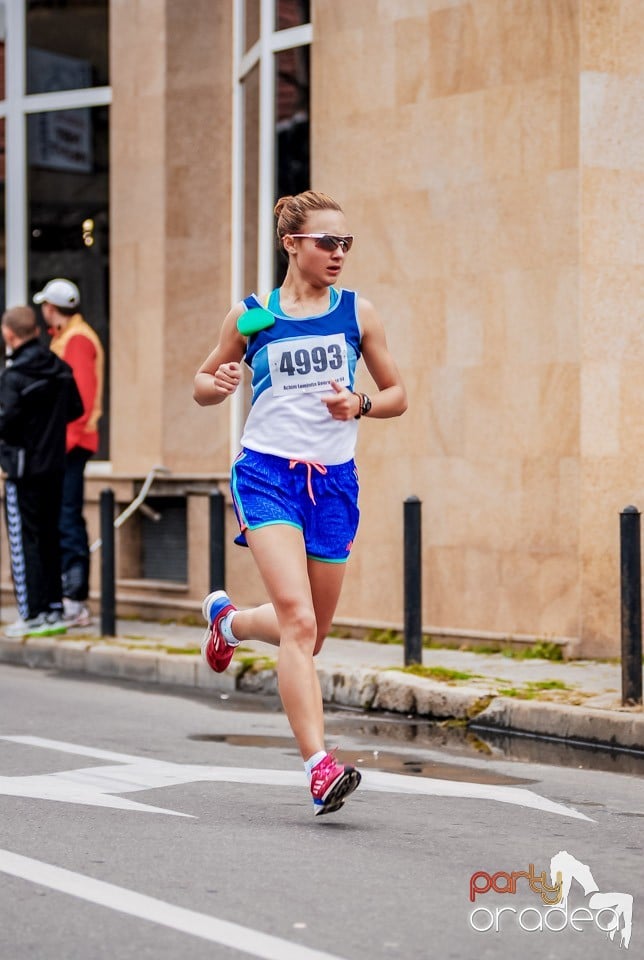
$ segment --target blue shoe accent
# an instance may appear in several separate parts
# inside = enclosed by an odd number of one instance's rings
[[[211,592],[203,601],[202,612],[209,625],[206,631],[202,645],[202,655],[207,664],[214,672],[221,673],[228,667],[238,643],[232,635],[230,628],[222,629],[222,625],[228,615],[237,611],[224,590]]]
[[[324,803],[323,801],[314,799],[313,802],[313,812],[315,816],[324,815],[331,813],[336,812],[344,806],[344,801],[340,800],[333,803]]]
[[[220,590],[210,593],[204,600],[202,606],[202,612],[205,620],[211,625],[219,613],[227,606],[232,606],[231,601],[225,591]]]

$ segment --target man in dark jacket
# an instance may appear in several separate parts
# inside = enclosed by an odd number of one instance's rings
[[[58,526],[61,505],[67,423],[77,418],[83,411],[82,402],[70,367],[41,343],[35,313],[30,307],[14,307],[3,313],[1,331],[9,356],[6,368],[0,374],[0,465],[6,474],[5,503],[13,582],[20,619],[5,629],[8,636],[44,635],[65,632],[62,620],[61,561]]]

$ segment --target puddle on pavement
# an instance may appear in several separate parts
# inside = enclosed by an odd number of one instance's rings
[[[615,773],[644,777],[644,751],[632,751],[612,748],[589,744],[544,738],[528,734],[512,733],[473,727],[472,732],[487,743],[496,756],[505,759],[580,769]]]
[[[434,761],[419,757],[415,758],[382,749],[341,749],[341,762],[354,765],[359,769],[371,769],[397,774],[493,785],[514,785],[535,782],[524,778],[507,776],[478,768]],[[297,752],[292,737],[233,734],[197,734],[189,736],[189,740],[223,743],[238,747],[272,748],[281,749],[296,756]]]
[[[644,777],[644,751],[636,752],[480,728],[426,721],[390,714],[366,714],[361,711],[330,709],[325,710],[326,729],[333,743],[333,738],[348,737],[369,742],[369,749],[342,750],[342,759],[358,766],[409,775],[494,784],[508,784],[534,782],[520,777],[508,777],[485,770],[485,760],[505,760],[616,773]],[[296,755],[293,739],[289,737],[197,734],[189,739],[228,743],[232,745],[284,749]],[[453,755],[482,761],[474,768],[409,756],[409,746],[424,750],[443,750]],[[226,705],[234,710],[255,707],[248,712],[257,712],[257,696],[243,704],[235,704],[236,697],[231,697]],[[280,713],[274,698],[267,698],[265,709]],[[405,745],[405,753],[396,751],[396,744]],[[374,757],[374,747],[379,751]]]
[[[504,731],[493,730],[477,726],[445,725],[438,722],[422,721],[385,714],[381,715],[355,713],[341,715],[330,713],[327,717],[327,729],[330,733],[351,734],[364,737],[399,741],[429,749],[443,749],[472,758],[516,761],[640,776],[644,777],[644,751],[631,751]]]

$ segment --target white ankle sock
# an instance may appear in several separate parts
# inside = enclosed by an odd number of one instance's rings
[[[232,631],[232,621],[238,611],[231,611],[220,621],[219,628],[227,644],[231,646],[237,646],[240,642],[234,635]]]
[[[304,762],[304,767],[307,775],[310,780],[311,777],[311,772],[314,766],[316,766],[326,755],[326,751],[323,750],[316,753]]]

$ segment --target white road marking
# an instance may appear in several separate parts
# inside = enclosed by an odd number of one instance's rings
[[[113,795],[196,782],[248,783],[255,785],[305,788],[303,774],[299,771],[291,771],[181,764],[117,753],[49,739],[29,736],[0,736],[2,740],[98,759],[117,761],[118,766],[98,766],[43,775],[16,777],[0,777],[0,795],[17,796],[180,816],[190,816],[175,811],[133,802]],[[495,801],[538,810],[547,813],[594,822],[591,818],[569,807],[553,802],[532,791],[521,788],[400,775],[364,769],[360,790]]]
[[[0,849],[0,872],[29,881],[98,905],[241,951],[264,960],[342,960],[339,957],[298,944],[240,925],[186,909],[147,895],[40,861]]]

